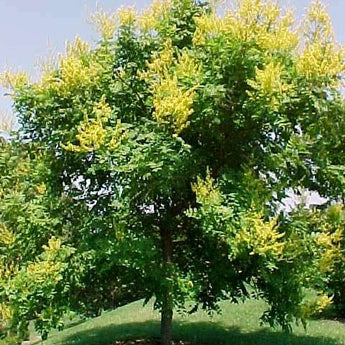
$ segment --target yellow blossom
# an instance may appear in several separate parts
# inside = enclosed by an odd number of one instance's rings
[[[323,295],[319,297],[316,304],[316,310],[319,314],[320,313],[327,307],[332,303],[333,297],[330,297],[326,295]]]
[[[247,83],[255,90],[247,92],[252,99],[263,98],[268,102],[271,109],[277,110],[279,106],[279,100],[283,94],[288,92],[293,89],[293,85],[286,83],[283,78],[284,72],[282,65],[272,62],[265,65],[263,69],[255,68],[255,75],[256,75],[254,80],[247,80]]]
[[[225,39],[234,39],[247,42],[253,41],[260,47],[268,51],[281,51],[293,49],[297,47],[299,40],[297,30],[293,28],[294,22],[293,11],[288,11],[284,14],[276,2],[271,1],[253,0],[238,0],[236,8],[228,10],[223,18],[217,15],[214,10],[209,13],[205,13],[195,19],[196,23],[196,29],[193,38],[193,43],[195,46],[204,44],[207,38],[223,35]]]
[[[59,238],[53,237],[48,240],[48,246],[43,246],[43,249],[46,251],[58,251],[61,247],[61,240]]]
[[[339,257],[340,252],[337,249],[333,248],[329,248],[324,251],[320,260],[318,264],[319,270],[324,273],[325,272],[330,272],[334,266],[335,262],[335,259]]]
[[[330,43],[324,46],[322,43],[314,43],[314,44],[307,46],[300,56],[297,61],[297,68],[298,72],[304,75],[308,78],[328,78],[333,79],[332,84],[336,86],[336,85],[340,83],[340,76],[345,72],[344,55],[345,51],[344,48],[338,48],[334,43]]]
[[[310,4],[307,10],[307,14],[305,20],[303,24],[303,33],[307,39],[310,43],[319,42],[332,41],[334,37],[332,26],[331,19],[328,13],[325,5],[319,1],[315,1]]]
[[[313,315],[318,314],[320,313],[332,303],[334,297],[330,297],[324,294],[321,295],[316,297],[310,300],[305,301],[302,306],[302,310],[301,310],[303,318],[309,318]]]
[[[106,101],[106,99],[104,95],[103,94],[99,101],[94,104],[93,109],[93,113],[97,119],[101,119],[104,122],[108,120],[112,113],[112,111],[110,107]]]
[[[56,281],[58,281],[62,279],[62,278],[59,274],[59,273],[61,269],[61,264],[59,263],[55,263],[47,261],[41,261],[33,263],[32,263],[28,265],[27,270],[28,275],[32,277],[36,282],[42,282],[46,281],[49,276],[54,276]]]
[[[180,78],[194,78],[201,72],[202,66],[199,62],[197,62],[193,56],[191,56],[190,52],[187,50],[183,50],[182,54],[179,56],[177,61],[175,73]]]
[[[5,281],[7,281],[10,279],[18,273],[18,266],[16,266],[13,262],[13,261],[6,260],[3,258],[1,259],[0,260],[0,284]]]
[[[162,19],[163,19],[164,15],[168,12],[172,5],[172,1],[170,0],[154,0],[151,5],[151,6],[144,10],[142,14],[138,17],[138,21],[140,29],[144,32],[148,32],[156,28],[158,22]]]
[[[220,205],[222,200],[222,198],[218,188],[215,182],[215,181],[210,174],[210,172],[208,169],[207,174],[205,179],[198,177],[196,183],[192,184],[192,191],[196,194],[197,200],[198,202],[203,204]]]
[[[283,92],[283,85],[281,80],[282,72],[282,66],[278,64],[271,62],[265,66],[262,70],[256,67],[255,72],[256,76],[255,81],[249,83],[254,88],[259,90],[267,95],[271,95],[277,92]]]
[[[7,246],[10,246],[14,244],[16,240],[16,236],[2,223],[0,223],[0,244]]]
[[[53,89],[60,95],[64,97],[72,93],[75,89],[86,88],[98,83],[103,72],[103,67],[96,61],[92,57],[89,46],[78,38],[77,38],[74,43],[67,43],[66,48],[66,54],[64,57],[62,54],[57,57],[57,66],[48,64],[44,66],[43,75],[41,79],[38,83],[33,85],[37,92],[43,92],[47,89]]]
[[[82,40],[78,35],[73,42],[66,41],[66,55],[69,56],[79,57],[89,53],[90,51],[90,45],[86,42]]]
[[[108,120],[111,115],[112,111],[110,107],[107,103],[104,94],[100,100],[94,104],[93,110],[90,116],[86,113],[84,119],[78,127],[78,133],[75,138],[79,141],[79,145],[73,145],[71,142],[66,145],[62,144],[61,146],[65,149],[69,151],[80,152],[90,152],[98,149],[105,144],[106,136],[108,132],[104,125]]]
[[[45,87],[49,87],[53,80],[54,83],[54,73],[58,68],[58,58],[56,55],[50,54],[45,60],[39,61],[38,61],[37,65],[39,68],[41,73],[41,77],[38,84],[43,88]],[[37,89],[37,84],[36,87]]]
[[[253,41],[260,47],[268,51],[273,51],[290,50],[296,48],[299,42],[297,30],[293,28],[294,20],[293,11],[288,11],[284,15],[276,1],[248,0],[239,0],[237,8],[227,12],[224,20],[225,30],[229,36],[245,42]]]
[[[86,64],[81,58],[72,56],[60,57],[60,71],[61,75],[59,79],[56,83],[59,90],[63,93],[68,93],[73,89],[77,87],[91,85],[96,82],[102,72],[99,64],[93,62]]]
[[[277,220],[276,218],[269,221],[264,221],[263,217],[259,214],[254,213],[248,215],[244,219],[241,232],[236,235],[236,243],[239,247],[245,245],[245,247],[251,250],[250,254],[252,255],[256,254],[261,255],[272,255],[280,257],[283,253],[284,247],[284,243],[279,240],[286,234],[277,232]]]
[[[225,28],[223,20],[214,13],[210,14],[204,14],[195,18],[196,24],[196,29],[193,36],[193,44],[196,46],[205,44],[206,38],[213,37],[218,35],[223,32]]]
[[[0,329],[2,324],[3,325],[7,322],[12,318],[12,312],[10,308],[4,303],[0,303]]]
[[[272,30],[262,30],[258,36],[258,45],[263,48],[269,51],[289,51],[294,49],[298,47],[299,41],[298,30],[293,29],[294,21],[294,11],[288,11],[287,13],[278,20],[277,20],[275,28]]]
[[[322,232],[317,236],[316,240],[317,244],[321,246],[327,247],[331,247],[333,242],[331,234],[327,232]]]
[[[103,123],[99,120],[91,119],[93,120],[86,120],[82,122],[78,128],[78,133],[76,137],[79,142],[79,145],[74,145],[70,143],[63,147],[67,150],[77,152],[90,152],[99,149],[103,143],[106,135],[106,131],[103,127]]]
[[[195,87],[185,90],[179,86],[177,76],[172,76],[174,77],[164,79],[158,84],[153,87],[154,101],[154,112],[153,114],[159,123],[172,123],[177,134],[183,130],[184,128],[188,126],[188,118],[193,112],[192,106],[194,101],[195,93]]]
[[[45,184],[41,184],[37,186],[36,185],[36,189],[39,194],[44,194],[46,190],[46,186]]]
[[[43,69],[43,74],[41,80],[36,84],[34,86],[38,91],[50,88],[54,89],[59,95],[66,96],[76,88],[84,87],[88,87],[95,83],[97,83],[102,72],[102,66],[96,62],[91,57],[91,52],[89,44],[81,40],[81,38],[77,36],[73,42],[66,42],[66,52],[65,57],[61,54],[42,65]],[[58,74],[55,72],[59,70]]]
[[[29,82],[29,77],[27,73],[23,72],[21,72],[13,73],[9,71],[6,71],[0,74],[0,85],[1,85],[5,88],[15,90],[20,88],[23,86],[27,85]]]
[[[148,71],[148,72],[143,74],[142,77],[144,79],[156,74],[160,76],[164,75],[168,73],[168,68],[172,65],[174,58],[174,53],[171,39],[167,39],[164,43],[162,51],[152,57],[152,62],[147,63]]]
[[[57,254],[61,248],[61,239],[53,237],[49,239],[48,244],[43,246],[44,252],[44,260],[30,263],[29,264],[26,271],[29,276],[37,282],[42,282],[46,281],[48,277],[53,279],[57,282],[61,280],[62,278],[60,274],[61,270],[63,266],[61,262],[55,262],[56,253]]]
[[[150,87],[153,97],[153,102],[154,110],[153,114],[159,123],[172,125],[176,135],[189,125],[188,119],[193,112],[193,105],[198,85],[196,81],[201,69],[201,65],[191,56],[189,51],[185,50],[175,58],[171,40],[167,40],[162,51],[158,54],[154,55],[152,60],[148,65],[148,70],[141,74],[141,78],[147,81]],[[188,81],[194,86],[183,84]]]
[[[336,230],[332,235],[333,242],[337,245],[340,246],[340,242],[342,241],[344,230],[340,228]]]
[[[318,0],[309,7],[304,25],[304,35],[306,39],[304,49],[298,58],[296,66],[298,72],[310,79],[320,79],[318,78],[326,79],[332,86],[338,86],[340,82],[340,76],[344,74],[345,68],[344,60],[345,54],[344,47],[339,47],[335,42],[330,18],[325,7]]]
[[[90,16],[90,20],[94,25],[103,38],[107,40],[112,39],[114,35],[116,26],[116,13],[108,13],[104,11],[100,10],[98,10],[98,11]]]
[[[129,8],[120,8],[117,13],[117,17],[119,22],[121,26],[130,26],[134,24],[136,20],[137,16],[137,14],[136,10],[132,7],[127,7]]]

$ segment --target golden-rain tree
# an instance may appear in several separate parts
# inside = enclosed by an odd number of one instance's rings
[[[54,327],[62,327],[62,315],[71,311],[86,315],[94,315],[128,301],[129,296],[155,300],[154,307],[160,310],[162,345],[171,344],[173,309],[185,310],[186,302],[210,311],[218,309],[218,302],[223,299],[238,301],[251,296],[264,299],[270,305],[262,320],[288,329],[294,320],[305,320],[313,309],[304,299],[303,287],[314,285],[320,287],[320,274],[333,267],[331,259],[338,243],[324,227],[309,227],[296,215],[283,212],[281,205],[288,189],[308,188],[331,200],[344,199],[344,101],[340,91],[344,69],[343,49],[335,43],[328,14],[318,1],[310,5],[303,23],[299,27],[292,11],[281,9],[275,1],[238,0],[233,8],[217,11],[214,2],[186,0],[156,1],[141,14],[131,7],[109,15],[101,11],[92,16],[101,39],[93,49],[79,38],[67,45],[66,53],[58,57],[55,65],[45,67],[40,80],[32,83],[25,75],[2,74],[3,83],[10,87],[20,125],[16,140],[2,147],[1,172],[7,179],[1,180],[0,247],[0,317],[11,331],[22,331],[31,318],[44,336]],[[320,300],[313,305],[319,310],[330,301],[320,291]],[[17,188],[9,194],[9,185],[15,182]],[[30,255],[22,251],[30,243]],[[12,155],[22,159],[7,160]]]

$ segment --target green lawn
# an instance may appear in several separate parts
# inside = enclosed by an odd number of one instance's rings
[[[334,321],[315,320],[310,322],[306,333],[302,327],[294,327],[294,334],[285,334],[278,331],[273,331],[266,327],[260,327],[259,317],[264,308],[264,303],[256,301],[250,301],[244,304],[236,305],[224,301],[221,306],[224,313],[210,318],[202,311],[190,316],[182,317],[175,314],[174,333],[174,338],[190,340],[198,344],[262,345],[345,345],[345,324]],[[61,332],[53,332],[47,341],[43,342],[44,345],[106,345],[115,340],[130,338],[159,337],[159,314],[153,311],[151,305],[142,308],[142,302],[139,301],[120,308],[114,311],[105,313],[102,316],[71,327]]]

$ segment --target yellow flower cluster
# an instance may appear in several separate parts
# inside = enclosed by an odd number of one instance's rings
[[[199,177],[198,176],[197,181],[196,183],[192,185],[192,190],[196,195],[197,201],[202,204],[219,205],[221,204],[222,200],[222,198],[218,188],[216,185],[215,181],[211,176],[209,171],[207,171],[207,174],[205,180]]]
[[[87,120],[82,123],[81,124],[78,129],[79,134],[75,137],[80,141],[80,146],[75,146],[73,151],[78,152],[90,152],[99,149],[102,144],[103,144],[106,132],[107,131],[103,128],[103,124],[101,120],[93,119],[89,121]]]
[[[307,14],[305,20],[303,24],[303,33],[307,39],[311,42],[332,41],[334,37],[331,21],[329,14],[327,13],[327,9],[325,5],[319,1],[315,1],[310,4],[307,10]]]
[[[135,9],[136,8],[130,7],[126,8],[120,8],[117,13],[117,19],[121,27],[122,26],[130,26],[134,24],[137,18],[137,13]]]
[[[299,44],[297,31],[292,29],[294,23],[293,14],[290,10],[284,15],[276,1],[248,0],[241,0],[237,10],[231,11],[226,15],[225,22],[226,29],[236,38],[245,41],[256,41],[259,46],[269,51],[282,50],[289,50],[294,48]]]
[[[4,303],[0,303],[0,330],[2,325],[4,327],[6,323],[10,320],[11,320],[12,316],[12,312],[8,306]]]
[[[99,102],[94,105],[92,115],[95,118],[89,119],[89,117],[86,113],[83,123],[82,121],[78,128],[78,133],[76,137],[79,142],[79,145],[74,145],[70,143],[66,145],[61,144],[63,148],[69,151],[80,152],[90,152],[98,149],[104,144],[107,131],[104,127],[104,123],[107,121],[111,114],[111,109],[107,103],[104,96],[102,96]]]
[[[46,186],[45,184],[41,184],[36,186],[36,189],[39,195],[40,193],[41,195],[45,193],[46,191]]]
[[[164,42],[162,51],[158,54],[155,54],[152,58],[152,62],[147,63],[148,72],[142,74],[142,79],[149,79],[154,76],[163,77],[167,74],[169,74],[169,67],[173,64],[174,58],[174,53],[171,39],[169,39]]]
[[[57,57],[58,62],[55,67],[55,62],[43,64],[43,74],[40,82],[34,85],[38,92],[42,91],[43,92],[48,88],[52,89],[62,96],[68,96],[75,88],[88,87],[98,82],[103,71],[102,66],[92,58],[91,50],[89,44],[81,40],[78,36],[74,42],[66,42],[66,52],[65,56],[61,55]],[[60,73],[58,77],[54,72],[58,69]]]
[[[241,232],[236,235],[236,239],[235,241],[237,246],[245,245],[246,247],[251,249],[251,255],[257,254],[260,255],[272,255],[279,257],[283,254],[284,247],[284,243],[279,241],[285,234],[277,232],[277,218],[267,222],[263,220],[262,215],[254,213],[248,215],[244,220]]]
[[[23,72],[13,73],[9,71],[6,71],[0,74],[0,85],[7,89],[15,90],[18,89],[23,86],[27,85],[29,82],[29,77],[27,73]]]
[[[69,56],[80,57],[89,53],[90,51],[90,47],[89,43],[86,42],[81,39],[80,36],[77,36],[74,41],[75,42],[71,42],[67,41],[65,51],[66,49],[66,55]]]
[[[225,31],[224,21],[220,18],[214,13],[208,14],[204,14],[200,16],[195,18],[196,24],[196,29],[193,36],[193,46],[197,46],[205,44],[207,38],[217,36]]]
[[[323,78],[328,79],[330,84],[334,86],[338,86],[340,81],[340,76],[344,74],[345,68],[344,60],[345,54],[344,47],[337,46],[334,40],[334,34],[332,28],[331,21],[324,5],[323,5],[318,1],[313,3],[309,8],[304,26],[304,34],[306,38],[305,46],[304,50],[297,60],[297,71],[309,78]]]
[[[94,25],[96,29],[105,40],[109,40],[113,38],[115,32],[116,26],[116,14],[114,13],[108,13],[102,10],[98,10],[98,11],[90,16],[90,20],[93,25],[94,23]]]
[[[17,274],[18,274],[18,266],[12,261],[6,260],[5,258],[1,258],[3,259],[0,259],[0,285],[4,284],[4,282],[8,282],[11,278]]]
[[[177,64],[176,66],[175,73],[178,78],[185,79],[193,79],[200,73],[202,69],[202,65],[196,61],[194,57],[192,57],[189,51],[185,50],[183,50],[181,54],[178,58]]]
[[[145,10],[143,12],[138,19],[139,26],[143,33],[148,32],[155,29],[158,23],[170,9],[172,5],[172,1],[170,0],[154,0],[151,5],[150,7],[149,7]]]
[[[46,281],[48,277],[52,276],[55,277],[55,281],[57,282],[61,280],[62,278],[60,274],[59,273],[61,269],[61,264],[59,263],[54,263],[47,261],[40,261],[38,262],[32,263],[28,265],[27,270],[28,275],[32,277],[38,283]]]
[[[265,66],[262,70],[256,67],[255,70],[256,77],[255,81],[248,81],[249,85],[255,89],[259,90],[266,95],[270,96],[276,93],[282,93],[285,88],[283,85],[281,77],[282,75],[282,66],[271,62]]]
[[[189,125],[188,118],[193,112],[192,106],[194,101],[195,87],[185,90],[179,86],[178,80],[176,74],[170,78],[163,79],[159,84],[155,85],[153,89],[154,97],[154,103],[153,101],[154,111],[153,115],[159,123],[166,124],[170,124],[172,121],[176,134],[180,133],[185,128]]]
[[[78,126],[78,133],[75,138],[79,141],[79,145],[73,145],[71,142],[66,145],[62,144],[61,145],[65,150],[84,153],[94,151],[99,149],[106,144],[107,138],[109,135],[111,138],[107,147],[111,150],[118,148],[122,141],[127,137],[127,133],[123,128],[120,120],[118,120],[114,129],[105,128],[105,124],[108,120],[112,113],[110,106],[107,103],[104,96],[102,96],[99,102],[95,103],[91,114],[92,118],[90,120],[88,114],[85,114],[84,121]]]
[[[283,94],[288,92],[293,89],[293,85],[286,83],[283,79],[283,69],[282,65],[273,62],[269,62],[263,69],[255,68],[256,75],[255,80],[247,80],[248,85],[249,85],[255,90],[248,92],[249,96],[254,100],[258,98],[264,98],[269,105],[270,109],[275,110],[279,107],[279,100]]]
[[[19,162],[17,166],[17,170],[19,175],[25,175],[29,174],[31,169],[30,166],[29,162],[27,160],[23,160]]]
[[[48,246],[44,245],[43,248],[46,252],[55,252],[61,249],[61,240],[58,238],[53,237],[48,240]]]
[[[57,282],[62,279],[60,272],[63,265],[59,262],[54,262],[54,259],[57,253],[61,248],[61,240],[57,238],[53,237],[48,241],[48,245],[43,246],[45,256],[45,260],[32,263],[29,264],[27,268],[27,274],[33,278],[38,282],[43,282],[49,277],[53,277],[55,280]]]
[[[101,101],[96,102],[93,107],[93,113],[95,117],[103,122],[107,121],[111,115],[112,113],[112,111],[109,105],[107,104],[106,99],[104,95],[103,94],[100,100]]]
[[[16,236],[10,231],[7,228],[4,223],[0,223],[0,244],[6,246],[10,246],[14,244],[16,240]]]
[[[302,311],[302,317],[305,319],[309,318],[313,315],[318,314],[320,313],[332,303],[333,299],[333,298],[323,294],[311,300],[308,300],[303,303],[301,313]]]
[[[322,256],[318,264],[318,266],[321,272],[329,272],[333,269],[335,262],[337,258],[341,257],[341,252],[338,248],[334,247],[326,249],[323,253]]]
[[[272,1],[252,0],[239,0],[237,8],[229,10],[223,18],[219,17],[214,10],[209,14],[206,13],[196,19],[197,27],[193,39],[194,45],[201,45],[205,43],[206,38],[216,36],[222,34],[229,39],[235,39],[246,42],[254,41],[262,48],[268,51],[279,51],[290,50],[296,48],[299,42],[297,30],[293,29],[294,19],[292,10],[282,15],[281,10],[277,3]]]
[[[318,43],[314,43],[306,47],[304,51],[297,61],[297,68],[298,72],[304,75],[308,78],[326,78],[332,80],[331,85],[337,86],[340,82],[340,77],[345,71],[345,66],[344,62],[345,52],[344,48],[337,48],[333,42],[326,45],[319,42]]]
[[[148,72],[142,73],[141,77],[148,82],[153,96],[154,116],[159,123],[172,125],[176,135],[189,125],[188,119],[193,112],[193,103],[198,85],[189,86],[184,86],[182,82],[187,81],[193,84],[201,70],[201,66],[190,54],[187,50],[183,51],[180,55],[175,58],[171,40],[168,40],[165,44],[164,48],[161,53],[154,56],[152,62],[148,63]]]
[[[101,73],[102,73],[102,69],[100,65],[92,61],[87,65],[85,63],[81,58],[72,55],[60,59],[60,67],[61,77],[59,81],[55,84],[60,92],[64,94],[68,93],[74,88],[82,86],[86,87],[93,84],[97,83]]]
[[[324,249],[321,258],[319,262],[319,268],[321,272],[328,272],[332,270],[337,259],[342,257],[342,253],[340,245],[341,241],[343,237],[343,229],[339,228],[333,231],[326,226],[321,233],[316,237],[316,244]]]
[[[316,312],[319,313],[320,313],[332,303],[333,297],[330,297],[326,295],[321,295],[318,299],[316,305]]]
[[[294,12],[289,11],[277,21],[275,28],[272,30],[262,30],[258,36],[258,40],[259,46],[269,51],[289,51],[294,49],[299,45],[299,40],[298,31],[292,29],[294,24]]]

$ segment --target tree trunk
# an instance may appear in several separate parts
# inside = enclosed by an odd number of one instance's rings
[[[163,293],[162,309],[161,314],[161,345],[172,345],[172,326],[173,310],[172,289],[170,277],[171,273],[172,259],[172,234],[170,229],[163,229],[161,233],[162,244],[164,265],[167,281],[168,283],[163,285],[165,290]]]
[[[166,307],[164,304],[168,304],[168,303],[163,302],[163,307],[161,314],[161,344],[164,345],[172,345],[172,324],[173,312],[172,308],[169,307],[169,305]]]

